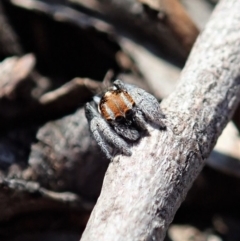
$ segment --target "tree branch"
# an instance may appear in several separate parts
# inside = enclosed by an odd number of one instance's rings
[[[232,116],[238,104],[240,95],[240,14],[240,0],[222,0],[216,8],[204,32],[199,36],[181,76],[180,82],[175,92],[162,102],[162,108],[166,116],[167,131],[161,131],[149,126],[150,136],[142,138],[140,142],[132,146],[133,157],[117,156],[110,165],[106,174],[101,194],[91,216],[81,240],[102,240],[106,241],[135,240],[163,240],[167,229],[190,187],[202,168],[224,127]]]

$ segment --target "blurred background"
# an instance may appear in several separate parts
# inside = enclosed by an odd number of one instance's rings
[[[0,241],[56,241],[75,241],[79,240],[100,192],[104,175],[109,163],[99,149],[89,132],[83,108],[84,104],[92,99],[93,95],[102,93],[106,87],[102,80],[112,81],[117,78],[140,87],[155,95],[160,101],[171,93],[177,84],[180,73],[198,35],[204,28],[217,2],[212,0],[0,0]],[[240,119],[240,110],[237,110],[233,119],[228,125],[221,136],[205,167],[189,192],[186,199],[178,211],[166,237],[170,241],[240,241],[240,141],[239,137]]]

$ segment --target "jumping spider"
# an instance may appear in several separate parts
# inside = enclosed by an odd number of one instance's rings
[[[98,112],[90,103],[86,103],[85,109],[85,113],[89,123],[91,132],[98,144],[109,159],[111,159],[113,155],[112,150],[116,149],[124,154],[129,156],[132,154],[128,143],[138,140],[140,137],[142,132],[147,130],[147,121],[153,122],[163,129],[165,126],[161,119],[165,117],[164,116],[161,110],[158,102],[156,98],[142,89],[130,84],[126,84],[119,80],[115,80],[113,85],[100,99],[94,98],[98,105]]]

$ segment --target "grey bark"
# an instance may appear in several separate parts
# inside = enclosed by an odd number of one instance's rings
[[[176,91],[163,101],[161,105],[166,117],[167,131],[161,131],[149,125],[150,136],[142,138],[140,142],[132,146],[132,157],[116,156],[110,165],[105,177],[101,194],[93,211],[81,240],[121,241],[144,240],[163,240],[167,229],[191,185],[199,173],[223,129],[232,116],[238,104],[240,95],[240,0],[222,0],[216,8],[205,30],[198,38],[186,65],[182,73],[180,81]]]

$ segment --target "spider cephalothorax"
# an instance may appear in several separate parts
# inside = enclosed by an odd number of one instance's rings
[[[143,132],[147,130],[147,123],[152,122],[158,125],[162,128],[166,127],[161,120],[164,116],[161,111],[159,104],[156,98],[142,89],[132,85],[126,84],[119,80],[117,80],[113,83],[113,87],[106,92],[98,102],[98,111],[89,103],[86,104],[85,110],[86,116],[89,122],[91,132],[99,145],[108,158],[112,158],[112,149],[116,149],[126,155],[131,155],[131,151],[128,142],[138,140]]]

